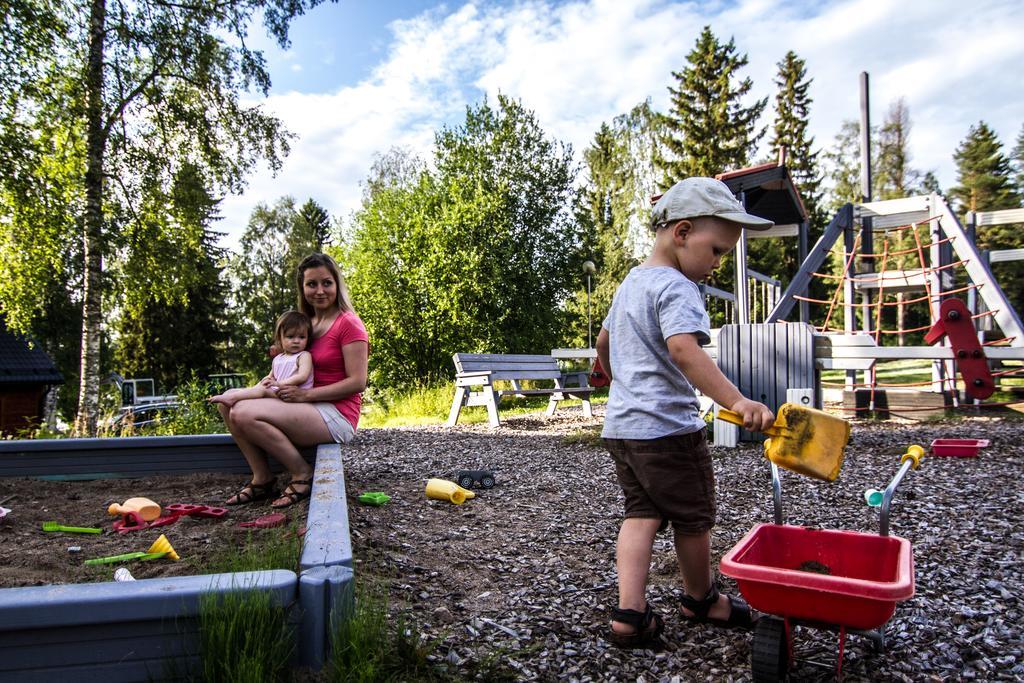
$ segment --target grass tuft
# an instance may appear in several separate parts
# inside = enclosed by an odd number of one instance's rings
[[[298,533],[298,525],[293,523],[285,527],[265,529],[248,529],[243,545],[225,547],[222,552],[202,563],[195,563],[196,574],[212,574],[283,569],[297,572],[303,543]]]
[[[590,447],[602,447],[601,434],[602,427],[600,426],[579,429],[566,435],[562,439],[563,444],[568,445],[584,445]]]
[[[382,584],[356,583],[356,595],[353,609],[333,630],[331,654],[327,669],[328,680],[334,683],[371,683],[387,681],[439,681],[448,679],[445,670],[430,659],[437,643],[427,642],[415,627],[401,614],[393,622],[388,615],[388,591]]]
[[[200,598],[200,643],[204,681],[222,683],[248,683],[252,681],[287,681],[291,674],[290,662],[295,645],[294,634],[288,625],[284,606],[274,604],[269,593],[261,591],[239,591],[221,595],[206,595]]]

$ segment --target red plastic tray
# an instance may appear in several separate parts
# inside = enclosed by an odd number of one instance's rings
[[[892,615],[898,602],[914,596],[914,575],[911,543],[905,539],[858,532],[815,529],[788,525],[758,524],[722,558],[720,567],[723,574],[737,580],[740,590],[750,605],[759,611],[783,617],[830,623],[857,629],[873,629],[885,623]],[[799,569],[809,563],[821,570],[823,564],[829,574]]]
[[[933,440],[931,444],[931,453],[935,456],[977,457],[979,449],[986,447],[991,443],[986,439],[968,439],[942,438]]]

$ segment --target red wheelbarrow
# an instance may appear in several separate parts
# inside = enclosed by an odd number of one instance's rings
[[[890,505],[896,488],[909,469],[917,467],[924,451],[920,446],[912,446],[901,457],[901,467],[885,491],[880,512],[880,534],[821,529],[784,524],[781,503],[781,483],[777,466],[771,463],[775,524],[758,524],[723,557],[720,566],[722,574],[735,579],[743,596],[753,608],[763,613],[754,630],[751,660],[754,681],[779,681],[787,676],[793,656],[793,634],[797,626],[839,631],[837,676],[841,676],[846,633],[868,636],[878,650],[884,649],[884,625],[894,613],[896,604],[914,596],[914,578],[912,549],[909,540],[888,535]]]

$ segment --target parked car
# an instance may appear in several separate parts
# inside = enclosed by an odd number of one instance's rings
[[[119,429],[125,426],[130,422],[135,428],[152,424],[160,420],[164,415],[178,411],[183,408],[181,404],[170,402],[164,402],[124,407],[109,423],[109,427],[113,429]]]

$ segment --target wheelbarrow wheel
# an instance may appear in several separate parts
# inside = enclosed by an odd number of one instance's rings
[[[763,616],[755,624],[751,657],[751,663],[753,679],[756,683],[781,681],[786,679],[789,667],[789,652],[784,621],[775,617]]]

